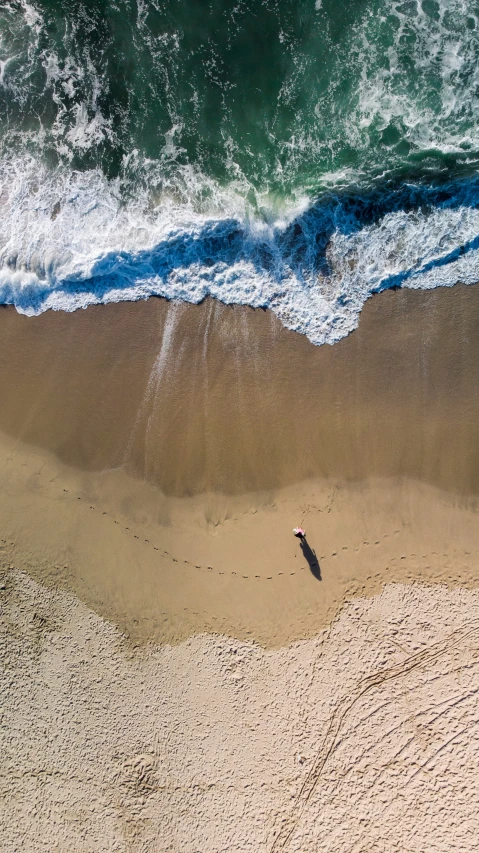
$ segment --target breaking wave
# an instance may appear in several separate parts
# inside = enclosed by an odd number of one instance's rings
[[[30,315],[50,309],[71,311],[95,303],[140,299],[155,295],[197,303],[210,294],[224,302],[271,308],[287,327],[306,334],[314,344],[334,343],[355,328],[363,303],[372,294],[391,287],[427,288],[479,281],[479,76],[478,3],[465,0],[377,0],[367,8],[357,0],[340,12],[332,0],[257,4],[244,0],[232,10],[221,4],[198,19],[198,4],[173,2],[57,3],[52,0],[9,0],[0,12],[0,118],[0,301]]]

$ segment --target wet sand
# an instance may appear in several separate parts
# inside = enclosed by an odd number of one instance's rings
[[[119,470],[97,474],[77,472],[43,453],[5,441],[0,443],[0,547],[0,565],[19,567],[43,584],[71,590],[93,610],[115,624],[135,643],[177,642],[206,630],[244,639],[254,639],[266,647],[279,647],[301,638],[312,637],[338,615],[345,602],[359,595],[377,594],[387,582],[414,582],[475,587],[478,579],[479,531],[476,509],[432,487],[409,481],[375,480],[352,487],[329,481],[306,481],[268,495],[255,493],[229,498],[208,494],[187,499],[164,498],[154,489]],[[299,516],[306,529],[309,544],[319,563],[311,565],[291,531]]]
[[[356,331],[334,346],[313,347],[304,337],[284,329],[272,313],[208,301],[197,307],[159,300],[94,307],[71,314],[50,312],[30,319],[7,307],[0,311],[0,430],[13,437],[46,449],[71,466],[94,472],[123,465],[128,473],[151,482],[165,494],[180,497],[209,491],[230,494],[276,489],[311,478],[361,481],[371,477],[409,477],[457,494],[479,494],[479,285],[447,289],[386,292],[368,301]]]
[[[50,313],[27,319],[6,308],[0,312],[0,429],[0,523],[4,538],[3,563],[28,571],[38,581],[69,589],[137,642],[176,642],[206,629],[276,647],[318,633],[353,596],[377,594],[386,582],[415,582],[476,586],[478,577],[479,535],[477,494],[479,487],[479,286],[427,292],[404,291],[381,294],[367,305],[357,332],[333,347],[314,348],[304,337],[285,331],[269,313],[208,302],[196,307],[157,300],[91,308],[71,315]],[[310,551],[304,553],[290,531],[298,522],[306,526]]]

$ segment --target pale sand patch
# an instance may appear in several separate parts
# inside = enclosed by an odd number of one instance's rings
[[[478,513],[475,501],[452,495],[413,481],[377,479],[354,485],[333,481],[311,481],[268,493],[237,496],[199,495],[190,499],[167,498],[155,488],[128,475],[122,470],[94,474],[67,467],[49,454],[0,436],[0,563],[24,569],[40,582],[69,589],[92,608],[137,641],[178,642],[201,631],[218,632],[243,639],[253,639],[265,646],[281,646],[297,639],[313,636],[336,616],[348,598],[378,593],[387,582],[443,583],[473,588],[478,585],[479,545]],[[306,529],[309,543],[317,555],[319,568],[311,570],[291,529],[300,521]]]
[[[441,587],[388,585],[379,597],[349,603],[334,624],[317,637],[274,651],[219,635],[203,635],[176,646],[133,648],[116,629],[70,594],[46,590],[23,573],[6,572],[0,582],[2,682],[0,846],[4,853],[109,853],[115,851],[190,853],[309,851],[348,852],[469,853],[478,847],[479,773],[479,593]]]

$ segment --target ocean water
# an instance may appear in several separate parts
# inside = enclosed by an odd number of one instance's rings
[[[0,7],[0,301],[30,315],[49,309],[72,310],[94,303],[144,298],[155,294],[196,303],[210,294],[225,302],[271,308],[288,327],[306,334],[314,344],[333,343],[356,327],[363,304],[371,294],[395,286],[426,288],[479,281],[479,0],[178,0],[2,0]]]

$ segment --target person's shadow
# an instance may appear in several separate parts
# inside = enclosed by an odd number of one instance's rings
[[[314,577],[318,580],[322,580],[321,571],[318,559],[314,550],[310,546],[307,541],[305,536],[300,539],[300,546],[303,554],[305,558],[308,563],[310,570]]]

